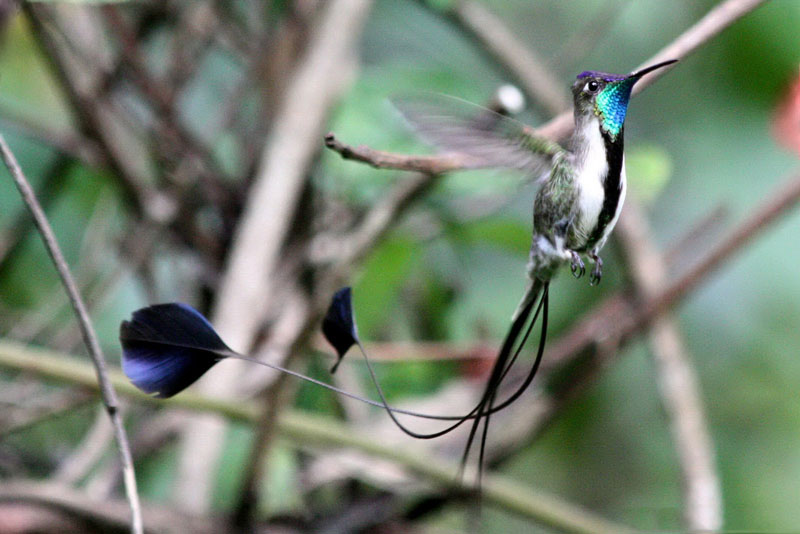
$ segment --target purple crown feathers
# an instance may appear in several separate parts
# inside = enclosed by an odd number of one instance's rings
[[[582,71],[577,77],[577,79],[588,77],[592,77],[599,78],[606,82],[620,81],[627,78],[627,75],[621,75],[596,71]]]

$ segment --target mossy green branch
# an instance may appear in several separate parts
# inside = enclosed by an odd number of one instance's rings
[[[456,480],[456,466],[432,460],[422,449],[397,449],[380,443],[334,420],[293,410],[286,410],[281,417],[278,429],[285,438],[301,444],[328,447],[350,448],[372,456],[397,463],[410,472],[440,487],[455,490],[471,490],[470,486]],[[606,520],[580,507],[553,496],[539,492],[500,476],[490,475],[483,478],[483,502],[519,515],[562,532],[585,534],[626,534],[634,530]],[[35,374],[45,379],[85,387],[92,390],[98,390],[96,377],[90,364],[64,354],[3,340],[0,344],[0,368],[24,371]],[[136,401],[202,412],[212,412],[236,421],[255,422],[260,411],[252,401],[229,401],[204,397],[188,391],[168,400],[155,399],[137,390],[119,370],[110,370],[110,379],[118,393]]]

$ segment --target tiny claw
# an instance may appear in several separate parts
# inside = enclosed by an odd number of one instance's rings
[[[572,259],[571,266],[571,272],[575,278],[580,278],[584,275],[586,270],[585,265],[578,253],[574,251],[570,251]]]
[[[598,285],[600,283],[602,276],[602,267],[603,263],[602,259],[598,256],[594,254],[590,256],[593,261],[595,265],[591,273],[590,284],[592,286]]]

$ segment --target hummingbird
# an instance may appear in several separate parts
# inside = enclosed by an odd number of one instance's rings
[[[421,136],[444,150],[464,153],[479,167],[507,167],[521,169],[536,177],[541,184],[534,198],[532,239],[526,268],[527,284],[479,400],[465,415],[427,414],[390,407],[357,333],[350,287],[336,291],[322,325],[323,333],[339,355],[333,373],[344,355],[354,344],[359,346],[381,401],[376,401],[358,396],[302,374],[234,352],[222,340],[207,319],[187,304],[171,303],[151,306],[135,311],[130,321],[123,321],[120,328],[124,372],[139,389],[159,397],[170,397],[183,390],[223,359],[240,359],[266,366],[341,394],[385,409],[399,429],[416,438],[431,439],[449,433],[466,422],[473,421],[461,460],[462,475],[482,423],[483,429],[480,440],[477,487],[480,481],[491,415],[510,405],[529,387],[539,368],[546,344],[550,282],[562,267],[569,265],[574,276],[581,278],[586,270],[582,255],[592,262],[591,284],[600,283],[603,263],[599,255],[619,217],[626,193],[623,134],[626,114],[633,86],[646,74],[677,62],[672,59],[623,75],[594,71],[581,72],[572,85],[575,129],[567,147],[540,136],[530,128],[502,114],[450,98],[394,101],[396,105]],[[524,381],[510,394],[498,402],[500,388],[541,316],[538,350]],[[397,419],[397,414],[451,422],[444,429],[430,433],[415,432]]]
[[[571,87],[574,106],[574,131],[566,147],[535,134],[534,130],[512,119],[487,109],[463,111],[464,106],[449,105],[446,98],[434,103],[399,101],[395,103],[403,115],[424,139],[444,150],[462,153],[473,158],[479,167],[510,167],[525,170],[537,177],[540,184],[533,203],[533,231],[526,269],[527,286],[511,320],[511,324],[494,364],[478,405],[469,415],[472,426],[461,464],[463,469],[480,426],[484,424],[478,465],[482,467],[490,415],[514,401],[530,383],[539,367],[545,344],[550,281],[562,267],[568,264],[574,276],[579,279],[587,271],[582,255],[593,263],[591,286],[601,281],[603,263],[600,254],[620,215],[626,194],[626,176],[624,160],[624,124],[633,87],[644,75],[675,63],[677,58],[652,65],[628,74],[615,74],[597,71],[585,71],[578,74]],[[531,370],[520,388],[507,399],[496,405],[498,389],[514,362],[540,314],[542,318],[539,348]],[[535,309],[534,316],[526,330],[525,325]],[[516,343],[524,331],[521,343]]]

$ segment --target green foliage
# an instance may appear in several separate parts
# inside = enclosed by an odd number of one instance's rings
[[[672,172],[672,159],[669,153],[661,147],[649,144],[635,144],[626,150],[626,160],[627,174],[631,191],[636,199],[646,204],[650,204],[654,202],[667,184]]]
[[[401,294],[400,290],[415,262],[420,260],[419,249],[411,239],[399,236],[390,238],[377,247],[365,263],[362,272],[354,286],[354,304],[360,335],[366,339],[377,339],[390,333],[396,333],[398,326],[398,308],[402,308]]]
[[[739,98],[757,103],[762,109],[771,107],[790,79],[797,75],[799,43],[797,36],[797,22],[800,18],[800,4],[796,2],[776,2],[767,9],[759,10],[737,24],[735,33],[731,32],[722,39],[724,47],[725,71],[718,73],[730,78],[729,87],[737,93]]]

